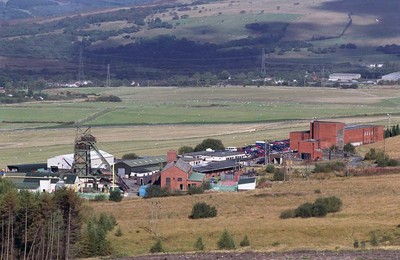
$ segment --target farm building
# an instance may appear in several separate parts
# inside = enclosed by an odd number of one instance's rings
[[[161,169],[165,166],[167,160],[165,155],[160,156],[155,156],[137,159],[129,160],[121,160],[115,163],[114,166],[115,172],[122,177],[129,178],[133,178],[137,185],[144,185],[150,183],[154,183],[156,178],[158,177],[157,173],[159,173]]]
[[[350,143],[356,146],[364,144],[374,143],[383,140],[384,136],[384,126],[364,125],[345,125],[344,123],[323,121],[312,121],[310,124],[310,130],[304,131],[290,132],[290,149],[297,152],[299,157],[302,159],[308,159],[315,160],[322,159],[323,150],[335,146],[341,148],[346,144]]]
[[[72,167],[74,160],[74,154],[64,154],[66,155],[61,155],[50,158],[47,161],[47,168],[57,169],[68,170],[72,169]],[[91,165],[92,169],[100,168],[104,168],[106,167],[100,157],[96,152],[97,151],[90,151]],[[105,158],[107,162],[111,165],[114,163],[114,156],[104,151],[100,150],[100,154]]]
[[[361,78],[361,74],[357,74],[343,73],[334,73],[329,75],[329,79],[327,80],[335,82],[337,81],[344,82],[348,82],[353,80],[357,80]]]
[[[194,187],[197,186],[197,187],[201,186],[203,181],[205,178],[205,174],[194,172],[191,165],[181,159],[177,159],[177,153],[174,151],[169,151],[167,155],[167,164],[161,172],[160,176],[161,182],[161,187],[167,187],[173,190],[181,190],[185,191],[192,186]]]
[[[385,75],[382,76],[381,80],[386,81],[399,81],[400,79],[400,72],[395,72],[393,73],[392,73]]]

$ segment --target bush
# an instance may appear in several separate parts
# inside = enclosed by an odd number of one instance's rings
[[[194,247],[196,250],[203,251],[205,248],[202,238],[203,237],[198,237],[194,245]]]
[[[274,173],[273,180],[276,181],[284,181],[284,171],[280,169],[276,169]]]
[[[267,173],[274,173],[275,172],[275,168],[274,165],[271,164],[267,165],[267,166],[265,170]]]
[[[123,160],[132,160],[137,159],[140,157],[134,153],[126,153],[128,154],[124,154],[122,157]]]
[[[235,249],[235,244],[233,239],[227,230],[225,229],[221,235],[221,236],[217,244],[219,249]]]
[[[312,216],[315,217],[324,217],[326,216],[328,212],[326,206],[323,204],[313,204],[312,209]]]
[[[120,227],[119,226],[115,233],[115,236],[119,237],[123,236],[123,233]]]
[[[241,242],[240,241],[240,246],[243,247],[250,246],[250,242],[247,235],[246,234]]]
[[[164,252],[164,249],[163,249],[161,240],[157,240],[157,242],[151,247],[149,252],[152,253],[157,253]]]
[[[345,146],[344,144],[343,151],[351,153],[354,153],[355,151],[355,146],[350,143],[347,143]]]
[[[111,201],[118,202],[120,202],[122,199],[122,193],[119,189],[115,189],[110,192],[109,200]]]
[[[313,216],[312,214],[313,204],[309,203],[305,203],[301,205],[295,210],[295,216],[298,217],[304,218],[308,218]]]
[[[98,194],[100,195],[96,195],[93,200],[96,201],[105,201],[107,199],[106,195],[102,194]]]
[[[201,203],[197,203],[193,206],[191,215],[189,217],[193,219],[205,218],[209,218],[216,217],[217,213],[217,209],[216,211],[215,207],[211,207],[211,206],[203,202]]]
[[[341,162],[330,162],[328,163],[319,163],[315,164],[314,172],[317,173],[327,173],[337,171],[343,171],[345,168],[345,163]]]
[[[168,189],[166,188],[161,188],[160,186],[156,185],[150,185],[146,190],[146,194],[145,198],[161,197],[165,197],[168,196]]]
[[[196,194],[203,194],[204,192],[203,188],[202,187],[202,186],[199,187],[195,186],[191,186],[190,188],[189,186],[188,193],[189,194],[191,195]]]
[[[342,202],[341,199],[340,199],[335,196],[330,196],[332,197],[328,197],[320,198],[316,199],[315,203],[314,204],[324,205],[325,206],[328,213],[331,213],[340,211],[342,206]]]
[[[297,217],[296,216],[295,210],[291,209],[287,209],[289,210],[285,210],[281,212],[280,217],[281,219],[285,219]]]

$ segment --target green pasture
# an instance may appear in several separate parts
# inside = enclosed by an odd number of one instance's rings
[[[72,121],[79,125],[93,126],[93,132],[96,137],[102,133],[103,138],[99,138],[98,147],[119,157],[131,151],[141,155],[159,155],[170,149],[177,149],[184,145],[195,146],[205,138],[210,137],[221,139],[227,146],[239,146],[252,143],[256,140],[288,138],[290,131],[306,129],[309,121],[314,118],[343,121],[343,117],[356,117],[362,119],[366,116],[372,116],[365,122],[385,123],[386,113],[394,115],[400,110],[400,92],[396,89],[375,87],[366,89],[350,90],[323,88],[268,87],[184,88],[160,87],[148,88],[121,87],[108,89],[102,88],[86,88],[72,90],[84,93],[113,94],[122,98],[122,102],[115,103],[101,102],[69,101],[46,103],[30,103],[14,105],[4,105],[0,107],[0,168],[8,164],[42,162],[51,157],[61,154],[72,152],[75,135],[75,130],[72,126],[54,123]],[[249,125],[250,131],[235,131],[235,125]],[[122,129],[128,126],[141,125],[134,129],[127,127],[126,132],[120,130],[114,137],[114,129]],[[155,124],[175,124],[175,127],[161,126],[151,126]],[[233,125],[222,132],[218,129],[223,125]],[[169,131],[173,131],[174,136],[164,134]],[[136,131],[138,134],[131,135],[128,131]],[[209,130],[204,134],[199,128]],[[15,123],[7,123],[3,121],[11,121]],[[396,123],[393,116],[392,123]]]
[[[206,33],[208,34],[214,35],[218,38],[222,34],[225,42],[227,39],[234,39],[246,37],[249,35],[249,31],[245,27],[245,25],[250,23],[271,22],[291,22],[302,16],[297,14],[273,13],[253,13],[239,14],[232,14],[202,17],[190,17],[186,19],[180,19],[175,22],[176,30],[174,33],[175,35],[189,38],[192,37],[186,33],[197,35]]]
[[[0,120],[7,129],[17,128],[26,127],[45,127],[49,124],[72,122],[83,125],[102,126],[125,125],[161,124],[197,124],[220,123],[247,123],[266,122],[316,118],[332,118],[350,116],[362,116],[379,115],[391,113],[400,106],[400,97],[386,98],[378,97],[374,100],[366,102],[369,97],[364,95],[367,90],[334,90],[330,89],[275,88],[234,87],[226,88],[134,88],[123,87],[114,89],[88,88],[74,90],[81,93],[113,94],[121,97],[123,101],[119,103],[91,102],[35,103],[11,106],[3,106],[0,110]],[[328,96],[336,99],[329,102],[319,101],[320,97]],[[342,98],[347,97],[353,97],[347,100]]]

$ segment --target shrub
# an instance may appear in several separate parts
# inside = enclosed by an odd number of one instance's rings
[[[329,162],[327,163],[319,163],[315,164],[314,172],[319,173],[327,173],[336,171],[340,171],[344,170],[345,166],[346,166],[345,163],[341,162]]]
[[[267,173],[274,173],[275,172],[275,168],[274,165],[271,164],[267,165],[267,166],[265,170]]]
[[[344,144],[343,151],[351,153],[354,153],[355,151],[355,146],[350,143],[347,143],[345,146]]]
[[[157,253],[164,252],[164,249],[163,249],[161,240],[157,240],[157,242],[151,247],[149,252],[152,253]]]
[[[194,247],[196,250],[203,251],[205,248],[202,238],[203,237],[198,237],[194,245]]]
[[[211,206],[203,202],[201,203],[197,203],[193,206],[191,215],[189,217],[193,219],[206,218],[216,217],[217,213],[217,209],[216,211],[215,207],[211,207]]]
[[[105,201],[107,199],[106,195],[102,194],[98,194],[100,195],[96,195],[93,200],[96,201]]]
[[[247,235],[245,235],[243,239],[240,243],[240,245],[241,247],[250,246],[250,242]]]
[[[123,160],[130,160],[137,159],[140,157],[134,153],[126,153],[128,154],[124,154],[122,157]]]
[[[308,218],[313,216],[312,214],[313,204],[309,203],[305,203],[301,205],[295,210],[295,216],[298,217],[304,218]]]
[[[225,229],[221,235],[221,236],[217,244],[219,249],[235,249],[235,244],[233,239],[227,230]]]
[[[110,201],[119,202],[122,200],[122,192],[120,190],[116,189],[115,189],[111,191],[110,194],[109,199]]]
[[[195,194],[203,194],[204,192],[203,188],[201,187],[203,186],[198,187],[194,186],[190,186],[192,187],[189,187],[188,192],[188,194],[192,195]]]
[[[150,185],[146,190],[146,194],[145,198],[161,197],[165,197],[168,196],[168,189],[166,188],[161,188],[160,186],[156,185]]]
[[[287,209],[289,210],[285,210],[281,212],[280,217],[281,219],[285,219],[297,217],[296,216],[295,210],[291,209]]]
[[[314,193],[319,194],[321,193],[321,190],[320,189],[316,189],[315,188]]]
[[[342,200],[335,196],[330,196],[332,197],[317,198],[314,204],[320,204],[325,205],[326,208],[328,213],[331,213],[340,211],[342,206]]]
[[[119,226],[115,233],[115,236],[119,237],[123,236],[123,233],[120,227]]]
[[[378,236],[376,232],[371,232],[370,235],[370,242],[372,246],[377,246],[379,245],[379,241]]]
[[[328,212],[326,206],[323,204],[313,204],[312,209],[312,216],[315,217],[322,217],[326,216]]]
[[[284,171],[280,169],[276,169],[274,173],[273,180],[276,181],[284,181]]]

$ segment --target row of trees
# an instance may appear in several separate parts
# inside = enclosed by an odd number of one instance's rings
[[[53,194],[43,193],[31,193],[27,191],[18,192],[10,182],[4,179],[0,179],[0,243],[1,247],[0,252],[0,259],[68,259],[73,255],[72,251],[75,244],[79,238],[79,233],[82,223],[80,215],[81,201],[74,191],[66,189],[59,190]]]
[[[178,149],[178,154],[181,154],[193,152],[204,151],[207,149],[211,149],[215,151],[220,151],[225,149],[225,148],[221,140],[210,138],[206,138],[208,139],[205,139],[199,144],[194,147],[194,148],[190,146],[183,146]]]
[[[28,191],[18,191],[12,183],[6,179],[0,177],[0,259],[70,259],[81,257],[104,256],[112,253],[111,243],[107,240],[107,233],[113,229],[117,224],[113,216],[104,213],[97,215],[88,208],[82,206],[82,201],[72,189],[58,189],[54,194],[44,193],[32,193]],[[121,194],[110,194],[110,200],[121,201]]]

